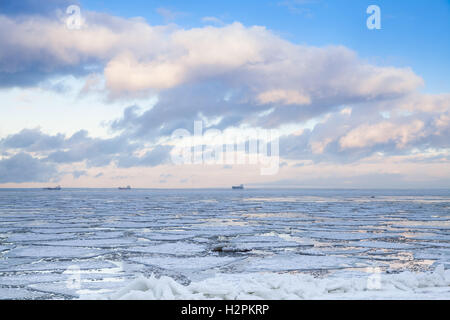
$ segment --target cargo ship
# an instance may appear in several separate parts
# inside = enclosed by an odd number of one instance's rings
[[[48,187],[42,189],[46,190],[61,190],[61,186],[57,185],[59,186],[53,187]]]

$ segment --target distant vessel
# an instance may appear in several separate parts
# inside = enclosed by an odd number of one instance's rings
[[[122,190],[129,190],[132,188],[128,185],[127,187],[120,187],[117,189]]]
[[[237,189],[244,189],[244,185],[242,184],[238,186],[232,186],[232,189],[236,190]]]
[[[57,185],[59,186],[53,187],[48,187],[42,189],[46,190],[61,190],[61,186]]]

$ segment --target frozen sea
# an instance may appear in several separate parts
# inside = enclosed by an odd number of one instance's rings
[[[121,299],[314,299],[365,298],[450,299],[450,190],[369,190],[251,189],[239,190],[209,189],[187,190],[135,189],[123,191],[110,189],[65,189],[58,191],[34,189],[0,189],[0,299]]]

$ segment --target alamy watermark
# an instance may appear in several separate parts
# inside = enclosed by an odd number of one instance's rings
[[[367,279],[367,281],[366,286],[368,290],[381,290],[381,269],[378,267],[368,267],[367,269],[366,267],[366,272],[371,274]]]
[[[82,23],[83,21],[81,13],[81,9],[79,6],[75,5],[71,5],[66,8],[66,13],[68,16],[66,19],[66,25],[68,29],[73,30],[77,30],[81,29]]]
[[[80,267],[76,265],[72,265],[67,268],[63,273],[68,275],[68,277],[66,281],[66,287],[70,289],[80,289],[81,287],[81,271]]]
[[[367,18],[366,24],[368,29],[371,30],[377,29],[377,30],[381,29],[381,10],[379,6],[375,5],[371,5],[367,7],[366,13],[371,15]]]
[[[260,165],[260,175],[273,175],[279,172],[279,135],[278,131],[273,129],[267,130],[254,128],[234,131],[223,132],[217,129],[209,129],[203,132],[203,121],[194,121],[194,134],[185,129],[176,129],[172,134],[172,141],[176,143],[171,154],[173,164],[184,164],[223,165],[243,164]]]

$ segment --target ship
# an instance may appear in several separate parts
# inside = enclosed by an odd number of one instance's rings
[[[233,191],[234,190],[236,190],[240,189],[240,190],[244,189],[244,185],[242,184],[238,186],[232,186]]]
[[[117,189],[122,190],[131,190],[131,188],[129,185],[125,187],[120,187]]]
[[[42,189],[46,190],[61,190],[61,186],[57,185],[59,186],[53,187],[48,187]]]

